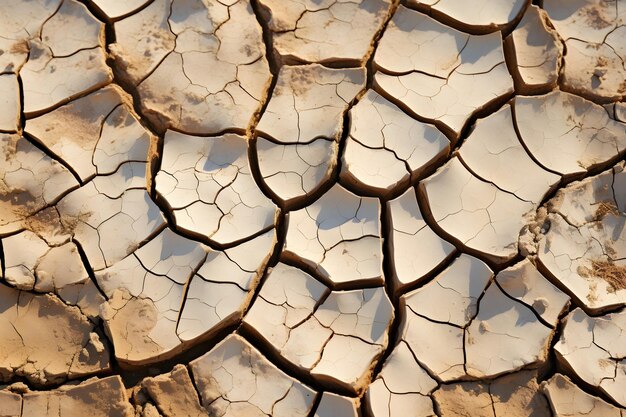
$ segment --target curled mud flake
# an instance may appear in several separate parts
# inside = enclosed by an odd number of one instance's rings
[[[392,2],[388,0],[358,0],[354,1],[334,0],[299,0],[284,2],[277,0],[261,0],[261,4],[266,8],[269,28],[273,33],[273,46],[283,61],[358,64],[364,59],[370,49],[374,37],[380,29]]]
[[[179,320],[177,331],[179,338],[184,342],[193,342],[199,338],[208,339],[220,331],[238,322],[251,301],[252,293],[256,288],[276,242],[275,231],[271,230],[255,238],[222,252],[209,252],[206,259],[192,279]]]
[[[526,259],[521,262],[498,273],[496,277],[496,281],[500,287],[507,295],[516,299],[531,307],[545,322],[552,326],[556,326],[558,322],[559,317],[569,305],[569,297],[552,284],[549,280],[544,277],[531,262]]]
[[[485,0],[474,1],[470,8],[464,3],[453,0],[410,0],[406,3],[411,7],[434,16],[440,21],[445,24],[472,33],[486,33],[504,29],[511,27],[528,5],[529,1],[525,0],[506,0],[496,3]]]
[[[138,364],[157,360],[179,351],[182,347],[176,332],[177,321],[184,298],[185,288],[192,275],[206,256],[205,250],[199,243],[185,239],[166,229],[147,244],[111,267],[97,273],[96,278],[100,286],[110,299],[102,308],[102,314],[107,331],[112,340],[117,358],[127,363]]]
[[[97,271],[113,265],[124,258],[138,248],[140,244],[163,229],[165,222],[163,215],[147,193],[146,186],[146,163],[140,162],[123,163],[113,175],[97,176],[91,181],[79,189],[70,193],[55,206],[65,229],[70,231],[74,239],[80,243],[92,268]]]
[[[109,350],[99,342],[99,336],[92,336],[92,332],[97,332],[96,325],[83,315],[78,308],[67,306],[54,295],[36,295],[7,287],[3,285],[0,288],[2,304],[0,319],[3,337],[0,344],[0,379],[7,381],[18,375],[39,386],[57,384],[71,378],[83,377],[109,370]]]
[[[357,196],[337,184],[308,207],[288,213],[287,232],[284,249],[281,256],[285,259],[313,269],[332,285],[344,286],[367,283],[383,285],[381,235],[379,213],[381,208],[377,199]]]
[[[474,113],[488,108],[492,103],[500,101],[513,92],[513,81],[506,66],[500,33],[478,36],[465,34],[450,28],[425,15],[400,6],[387,27],[374,56],[374,64],[379,71],[374,76],[375,85],[378,91],[393,99],[395,103],[421,118],[433,122],[455,140],[459,138],[462,129]]]
[[[210,414],[226,417],[235,417],[245,415],[272,415],[278,417],[304,417],[310,414],[317,393],[308,387],[283,373],[266,359],[242,337],[233,334],[227,337],[206,354],[190,363],[191,372],[196,386],[200,394],[201,402]]]
[[[564,329],[559,340],[554,347],[559,365],[565,369],[570,370],[586,383],[600,390],[619,405],[624,406],[626,402],[625,390],[626,382],[626,363],[623,359],[626,355],[625,342],[626,313],[621,312],[609,314],[599,317],[591,317],[587,315],[580,309],[576,309],[566,317]]]
[[[232,134],[209,138],[190,136],[169,130],[165,135],[161,168],[156,177],[156,191],[165,200],[172,211],[176,227],[221,245],[228,244],[250,238],[274,226],[277,209],[273,202],[263,194],[256,184],[251,172],[248,160],[247,142],[244,137]]]
[[[477,313],[478,301],[491,279],[493,274],[489,267],[481,261],[467,255],[461,255],[456,261],[428,284],[401,297],[400,301],[405,317],[400,330],[400,339],[405,341],[419,362],[423,366],[439,379],[445,381],[453,380],[466,375],[465,368],[464,328],[469,325]],[[447,300],[445,304],[440,302],[441,298]],[[442,350],[437,346],[448,346]]]
[[[338,152],[338,146],[336,142],[321,138],[307,144],[280,144],[258,137],[255,142],[259,168],[263,181],[280,202],[288,206],[305,204],[311,195],[315,195],[331,178],[337,164]]]
[[[543,364],[548,356],[549,344],[553,333],[552,329],[541,322],[530,307],[512,300],[502,292],[498,286],[492,282],[479,302],[478,313],[472,322],[466,329],[466,342],[465,349],[467,374],[479,378],[504,374],[527,366],[536,367]],[[472,339],[472,343],[467,342]]]

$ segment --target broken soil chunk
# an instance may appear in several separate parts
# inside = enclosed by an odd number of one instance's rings
[[[567,316],[561,338],[554,347],[559,364],[567,369],[572,371],[586,383],[602,391],[618,404],[626,407],[626,360],[622,359],[626,356],[626,314],[622,312],[609,314],[599,317],[589,317],[580,309],[576,309]]]
[[[504,376],[489,382],[462,382],[449,385],[444,385],[434,393],[434,398],[439,408],[442,417],[537,417],[550,415],[548,404],[545,398],[539,389],[535,373],[525,371]]]
[[[496,262],[506,261],[517,255],[518,238],[521,230],[534,214],[535,204],[522,200],[517,197],[475,177],[458,158],[454,157],[433,175],[420,183],[419,192],[428,202],[428,206],[437,224],[443,231],[457,240],[468,249],[475,250]]]
[[[386,17],[391,1],[387,0],[358,0],[354,1],[338,0],[292,0],[288,1],[274,0],[261,0],[260,4],[267,10],[268,26],[273,33],[273,46],[284,62],[295,61],[329,63],[343,62],[350,63],[361,63],[368,52],[374,37]]]
[[[542,5],[548,14],[565,45],[567,52],[564,59],[564,68],[562,80],[562,88],[601,102],[618,101],[626,96],[626,69],[623,64],[626,57],[626,45],[624,41],[626,34],[626,4],[621,0],[582,0],[576,1],[554,0],[545,0]]]
[[[422,281],[430,275],[432,271],[453,255],[457,251],[453,245],[439,237],[430,227],[424,219],[418,204],[415,189],[410,188],[402,196],[387,202],[388,212],[391,220],[390,241],[392,252],[392,267],[394,283],[397,291]]]
[[[522,94],[530,94],[540,92],[548,92],[556,87],[561,65],[563,46],[545,11],[535,5],[531,5],[527,9],[522,19],[516,28],[505,40],[506,51],[516,86],[516,91]]]
[[[113,376],[101,379],[93,379],[76,386],[69,386],[47,392],[43,391],[24,394],[22,416],[55,417],[81,417],[85,416],[102,417],[134,417],[134,411],[128,400],[125,388],[119,376]]]
[[[313,377],[322,383],[357,392],[366,386],[376,359],[383,351],[387,343],[387,333],[393,317],[391,304],[382,288],[332,292],[305,272],[281,263],[274,267],[265,282],[257,299],[243,321],[285,359],[301,369],[311,373]]]
[[[308,207],[287,214],[287,232],[284,249],[281,256],[312,268],[334,285],[344,286],[353,283],[383,284],[381,236],[379,213],[380,205],[377,199],[365,197],[359,197],[336,184],[320,198]]]
[[[155,402],[165,417],[206,417],[207,411],[200,405],[198,394],[195,389],[186,367],[183,365],[176,365],[170,374],[165,374],[152,378],[147,378],[142,381],[142,385],[147,391],[150,396]]]
[[[368,90],[367,94],[350,110],[351,128],[342,158],[341,179],[357,188],[364,194],[378,195],[385,197],[395,190],[418,178],[421,174],[445,157],[449,150],[449,140],[434,127],[413,119],[393,104],[372,90]]]
[[[171,128],[191,134],[215,134],[228,130],[245,131],[261,100],[270,81],[270,73],[260,28],[249,0],[241,0],[224,3],[214,0],[199,2],[184,0],[157,0],[141,11],[115,23],[116,43],[111,46],[111,51],[121,70],[121,76],[137,86],[141,107],[144,115],[161,130]]]
[[[0,340],[0,379],[7,381],[18,375],[37,385],[46,385],[57,384],[71,378],[81,377],[98,373],[109,369],[109,350],[101,341],[94,324],[75,307],[68,306],[53,295],[36,295],[0,285],[1,314],[0,319],[0,332],[3,336]]]
[[[359,400],[353,398],[340,396],[329,392],[324,392],[315,413],[313,417],[360,417],[359,408]]]
[[[609,308],[626,304],[626,266],[623,259],[626,254],[626,235],[622,232],[626,209],[626,174],[622,163],[608,171],[573,184],[559,191],[553,199],[548,202],[548,211],[543,228],[536,237],[538,261],[541,266],[570,292],[580,304],[590,311],[600,312]]]
[[[550,379],[542,384],[542,389],[549,401],[555,417],[623,417],[626,413],[625,411],[607,403],[601,399],[590,395],[571,382],[569,378],[560,374],[556,374]]]
[[[466,123],[475,112],[487,108],[489,104],[513,93],[513,81],[506,66],[500,33],[477,36],[456,31],[421,13],[400,6],[385,31],[374,56],[374,64],[379,71],[374,76],[375,86],[402,107],[422,118],[435,123],[446,131],[452,138],[457,139]]]
[[[524,10],[528,6],[529,0],[502,0],[495,2],[487,0],[477,0],[473,1],[470,8],[466,2],[455,0],[408,0],[408,5],[428,14],[435,16],[440,21],[447,25],[472,33],[482,33],[491,32],[509,27]]]
[[[210,138],[191,136],[169,130],[165,135],[161,168],[156,177],[156,190],[165,200],[173,212],[173,216],[178,228],[222,245],[236,242],[250,237],[274,226],[277,207],[261,191],[256,184],[249,167],[246,137],[230,134]]]
[[[203,405],[210,415],[225,417],[238,417],[244,415],[286,417],[308,416],[313,406],[316,392],[283,373],[266,359],[244,339],[237,335],[230,335],[206,354],[190,363],[191,371]]]
[[[437,386],[437,382],[431,378],[428,374],[416,361],[408,345],[404,342],[400,342],[390,355],[378,376],[369,387],[366,394],[367,408],[373,417],[391,417],[407,415],[412,415],[416,417],[435,417],[432,400],[429,395]]]

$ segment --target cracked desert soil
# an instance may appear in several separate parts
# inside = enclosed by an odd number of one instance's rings
[[[0,0],[0,417],[626,417],[626,0]]]

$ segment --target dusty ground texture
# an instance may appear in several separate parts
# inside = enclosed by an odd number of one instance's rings
[[[0,417],[626,417],[626,0],[0,0]]]

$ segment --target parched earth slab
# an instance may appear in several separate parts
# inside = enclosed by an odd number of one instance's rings
[[[542,390],[548,398],[553,414],[557,417],[621,417],[626,415],[626,411],[618,408],[597,397],[592,396],[581,389],[576,385],[567,377],[561,374],[557,374],[548,380],[542,383]]]
[[[323,392],[320,402],[313,417],[360,417],[359,406],[359,401],[360,400],[348,397],[344,397],[330,392]]]
[[[389,417],[407,415],[412,415],[416,417],[435,417],[435,413],[432,400],[429,396],[438,384],[418,363],[406,342],[402,341],[396,346],[391,354],[387,359],[381,371],[369,387],[366,393],[366,405],[369,412],[373,417]]]
[[[516,124],[521,140],[535,160],[545,168],[567,177],[575,177],[583,175],[589,170],[607,167],[615,163],[626,152],[626,124],[611,119],[601,106],[576,95],[557,90],[542,96],[519,96],[515,98],[513,107]]]
[[[550,416],[550,410],[546,399],[539,388],[536,373],[531,371],[524,371],[500,377],[492,381],[480,382],[462,382],[441,386],[434,394],[434,400],[437,404],[441,417],[529,417]]]
[[[261,0],[260,4],[264,7],[269,28],[273,33],[273,46],[283,61],[360,64],[369,52],[375,36],[380,29],[389,11],[392,2],[388,0],[358,0],[354,1],[338,0],[290,0],[286,2],[278,0]]]
[[[510,260],[518,254],[518,237],[523,227],[534,217],[536,204],[523,200],[508,192],[502,190],[491,183],[479,179],[470,172],[458,157],[454,157],[430,177],[420,182],[418,190],[421,197],[428,202],[428,208],[438,227],[461,244],[467,249],[475,251],[498,263]]]
[[[95,18],[84,5],[74,0],[65,0],[61,2],[46,2],[60,4],[40,25],[21,39],[28,40],[28,59],[20,71],[23,88],[25,117],[30,118],[84,94],[88,93],[108,84],[113,80],[112,70],[105,64],[106,57],[104,33],[104,24]],[[70,76],[76,73],[81,73],[79,77]],[[12,13],[7,9],[6,14]],[[72,27],[71,32],[66,29]]]
[[[322,138],[306,144],[295,143],[287,145],[279,144],[259,136],[255,142],[255,147],[259,168],[263,181],[276,200],[289,207],[304,204],[326,184],[330,181],[337,165],[338,151],[338,145],[336,141],[330,141]]]
[[[379,215],[381,206],[377,199],[369,197],[360,197],[348,191],[337,183],[316,201],[303,209],[292,211],[287,214],[287,231],[283,250],[281,254],[282,259],[302,265],[312,269],[332,287],[361,286],[366,283],[373,285],[383,285],[381,228]]]
[[[493,377],[528,366],[539,366],[546,360],[553,329],[537,318],[537,311],[505,292],[493,280],[493,272],[482,261],[462,254],[452,265],[426,285],[401,297],[401,304],[406,315],[400,330],[401,340],[405,341],[415,355],[416,359],[441,381],[449,381],[468,376],[479,378]],[[564,301],[557,298],[549,301],[556,303]],[[447,303],[441,304],[441,299],[447,299]],[[555,325],[556,318],[550,325]],[[447,346],[445,350],[438,347]]]
[[[186,367],[180,364],[175,366],[170,373],[143,379],[141,385],[153,400],[164,417],[205,417],[208,413],[200,403],[199,397]]]
[[[3,336],[0,340],[0,378],[4,381],[9,381],[17,375],[23,377],[33,384],[43,386],[61,383],[67,380],[95,374],[110,370],[109,350],[95,324],[82,314],[79,308],[65,305],[59,298],[50,294],[40,295],[14,289],[0,284],[0,329]]]
[[[260,174],[265,184],[278,200],[288,206],[307,204],[310,195],[315,195],[316,191],[329,182],[337,162],[338,142],[343,132],[344,116],[352,102],[365,85],[365,72],[363,68],[347,69],[333,69],[314,64],[301,66],[285,66],[281,68],[276,84],[265,111],[255,129],[257,137],[255,146]]]
[[[378,70],[374,76],[375,87],[402,107],[421,118],[435,123],[456,141],[469,118],[476,112],[488,108],[490,104],[510,95],[513,91],[513,81],[506,66],[501,36],[498,32],[486,35],[469,35],[450,28],[425,15],[400,6],[385,31],[374,56],[374,65]]]
[[[389,327],[393,318],[392,306],[382,287],[345,291],[332,291],[306,273],[294,267],[280,263],[271,270],[256,300],[244,320],[252,332],[266,341],[282,358],[308,373],[322,384],[358,392],[367,387],[374,366],[387,345]]]
[[[139,121],[132,111],[131,98],[118,87],[111,85],[86,96],[75,100],[64,106],[33,119],[28,120],[25,131],[69,166],[84,183],[97,175],[113,174],[122,163],[129,161],[147,162],[148,150],[153,139],[152,135],[142,127]]]
[[[148,0],[92,0],[93,4],[110,20],[117,20],[135,12],[142,7],[151,2]]]
[[[623,259],[626,253],[626,237],[623,232],[626,208],[626,174],[621,163],[612,169],[593,177],[574,183],[559,191],[553,199],[548,202],[547,211],[539,220],[541,228],[535,237],[537,256],[540,266],[573,295],[580,305],[589,311],[598,313],[608,309],[626,304],[626,266]]]
[[[560,36],[564,41],[567,52],[565,58],[562,84],[563,88],[601,102],[618,101],[626,96],[626,69],[623,64],[626,57],[626,47],[624,40],[626,33],[626,5],[620,0],[605,1],[593,0],[583,0],[572,2],[560,0],[549,0],[542,3]]]
[[[0,232],[19,231],[22,227],[23,222],[30,216],[45,208],[47,205],[55,203],[61,196],[70,190],[77,187],[78,183],[70,171],[61,164],[49,157],[25,138],[18,135],[0,134],[0,214]]]
[[[351,184],[364,194],[371,194],[383,197],[419,178],[425,171],[439,163],[448,155],[450,146],[448,139],[434,127],[418,121],[407,115],[399,108],[372,90],[368,91],[350,111],[351,126],[342,157],[342,169],[340,175],[344,183]]]
[[[406,3],[412,7],[432,15],[445,24],[470,33],[483,33],[492,32],[510,27],[529,4],[529,0],[505,0],[497,2],[492,2],[485,0],[473,1],[470,8],[466,3],[453,0],[410,0]]]
[[[412,285],[421,283],[430,276],[433,271],[456,253],[456,249],[453,244],[443,239],[436,234],[425,221],[418,203],[415,189],[410,188],[404,194],[397,198],[386,203],[390,219],[390,237],[392,277],[396,291],[401,291]]]
[[[128,162],[122,164],[114,174],[97,176],[87,184],[65,196],[55,207],[63,232],[79,242],[85,253],[91,267],[96,271],[106,268],[121,260],[138,248],[141,243],[159,233],[165,226],[165,218],[146,190],[146,178],[147,164],[143,162]]]
[[[624,330],[626,323],[626,315],[623,311],[598,317],[589,317],[582,309],[578,308],[569,314],[565,320],[563,331],[559,340],[554,347],[559,365],[574,373],[586,383],[598,389],[604,393],[616,403],[624,407],[626,403],[626,361],[622,358],[626,356],[624,339],[626,338]]]
[[[179,229],[220,245],[231,244],[251,237],[274,227],[277,208],[273,202],[262,193],[255,181],[250,170],[247,141],[245,137],[233,134],[214,137],[204,137],[192,136],[168,130],[164,137],[163,154],[160,170],[156,176],[156,191],[165,201],[172,211],[175,226]]]
[[[258,278],[273,247],[274,235],[273,230],[226,252],[214,252],[201,244],[175,234],[169,229],[165,229],[162,233],[124,259],[109,268],[96,273],[96,279],[109,299],[101,308],[101,314],[108,334],[111,338],[117,359],[127,365],[136,365],[163,360],[179,352],[192,342],[210,337],[219,330],[236,322],[249,302],[249,293],[256,285]]]
[[[289,417],[308,416],[312,409],[317,392],[283,373],[260,354],[261,353],[240,336],[234,334],[227,337],[206,354],[190,363],[191,371],[203,405],[211,415],[227,417],[238,417],[243,415]]]
[[[14,133],[18,131],[20,124],[20,89],[17,75],[9,73],[10,74],[0,74],[0,132]]]
[[[556,187],[562,177],[549,171],[537,164],[526,151],[516,132],[511,105],[506,104],[498,111],[483,119],[477,121],[472,132],[464,142],[459,150],[459,157],[469,169],[474,174],[485,181],[490,182],[500,189],[510,193],[522,200],[539,204],[547,193]]]
[[[524,94],[531,94],[541,92],[548,92],[556,87],[562,63],[563,51],[563,45],[546,12],[542,9],[534,5],[529,5],[521,21],[512,33],[505,38],[505,50],[515,82],[517,92]]]
[[[135,414],[127,396],[126,390],[119,376],[111,376],[106,378],[89,380],[79,385],[73,386],[64,386],[56,390],[25,393],[22,398],[22,417],[32,416],[51,417],[77,417],[89,415],[95,417],[133,417]]]
[[[110,46],[122,78],[136,85],[143,114],[162,130],[171,128],[191,134],[217,134],[226,130],[245,131],[256,112],[270,82],[270,72],[261,30],[249,1],[241,0],[225,3],[214,0],[205,3],[186,0],[157,0],[141,11],[115,23],[116,43]]]
[[[2,277],[8,284],[22,290],[44,293],[53,292],[65,303],[79,307],[82,313],[92,320],[96,320],[99,313],[99,306],[104,300],[98,289],[90,278],[83,262],[78,248],[74,242],[65,242],[55,246],[51,246],[38,235],[28,230],[2,239],[4,262],[0,261],[4,272]]]

